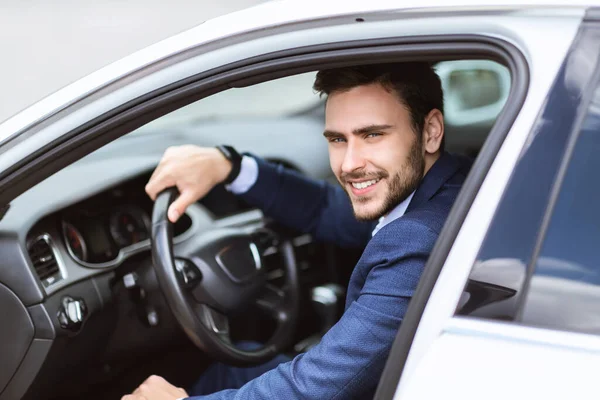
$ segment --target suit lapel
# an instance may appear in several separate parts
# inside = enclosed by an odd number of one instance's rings
[[[456,173],[459,168],[459,164],[456,158],[446,152],[443,152],[439,159],[433,165],[422,180],[414,196],[407,209],[408,211],[426,202],[433,197],[446,182]]]

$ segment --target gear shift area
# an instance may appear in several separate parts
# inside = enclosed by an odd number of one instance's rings
[[[345,292],[342,286],[334,283],[312,287],[310,300],[312,306],[319,317],[321,323],[319,332],[308,337],[299,342],[294,346],[294,350],[299,353],[307,351],[311,348],[318,344],[323,336],[337,321],[342,312],[343,303]]]

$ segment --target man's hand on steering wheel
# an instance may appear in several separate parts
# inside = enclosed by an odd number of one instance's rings
[[[189,206],[204,196],[216,185],[224,181],[231,171],[232,165],[218,149],[209,147],[205,148],[192,145],[184,145],[167,149],[145,188],[146,192],[152,200],[156,200],[157,194],[170,187],[177,187],[180,196],[169,206],[168,217],[171,222],[176,222]]]

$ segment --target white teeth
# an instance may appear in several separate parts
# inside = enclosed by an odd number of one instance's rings
[[[379,180],[380,179],[376,179],[372,180],[363,182],[352,182],[352,186],[357,189],[363,189],[372,185],[378,182]]]

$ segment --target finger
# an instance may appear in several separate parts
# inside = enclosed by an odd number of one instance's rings
[[[170,174],[162,173],[158,173],[155,177],[150,179],[145,188],[146,193],[148,194],[150,198],[154,201],[160,192],[169,187],[175,186],[175,182],[173,178]]]
[[[161,176],[166,164],[168,164],[168,160],[169,158],[167,154],[170,151],[167,149],[156,167],[153,172],[146,186],[146,191],[150,197],[154,200],[152,195],[156,196],[157,191],[151,189],[159,179]],[[147,186],[150,186],[151,193],[150,193]]]
[[[146,399],[150,400],[155,399],[153,400],[164,399],[162,400],[177,398],[182,397],[178,394],[172,391],[176,388],[163,378],[160,376],[155,375],[151,375],[138,388],[141,395],[143,395]]]
[[[169,220],[173,223],[175,223],[185,211],[190,204],[194,203],[197,199],[197,195],[193,191],[189,190],[185,190],[180,193],[178,198],[173,202],[169,208],[168,213]]]

